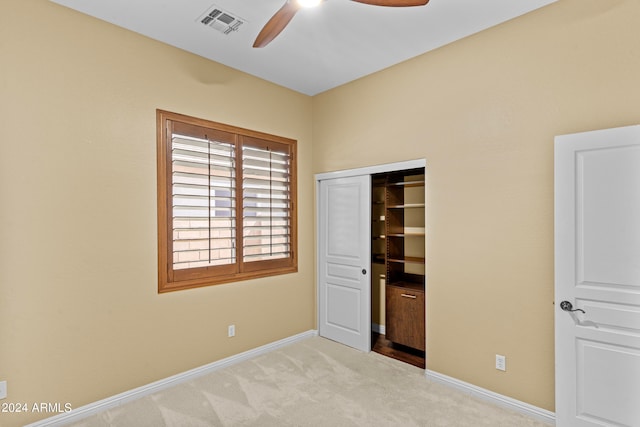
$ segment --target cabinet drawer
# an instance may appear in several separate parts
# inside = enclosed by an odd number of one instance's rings
[[[408,288],[386,285],[386,319],[385,332],[386,338],[393,342],[421,350],[425,351],[425,304],[424,291]]]

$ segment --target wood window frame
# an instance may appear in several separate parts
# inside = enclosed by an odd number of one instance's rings
[[[158,292],[160,293],[200,287],[297,272],[297,141],[291,139],[158,109],[156,113],[157,119],[157,192],[158,214]],[[212,134],[219,135],[234,147],[235,153],[235,228],[235,254],[233,263],[222,265],[175,269],[173,257],[174,232],[173,227],[173,210],[172,127],[175,123],[183,129],[194,129],[194,133],[204,128]],[[275,147],[281,150],[287,150],[289,158],[288,227],[288,256],[280,258],[245,262],[243,254],[243,186],[242,149],[244,145],[252,147]]]

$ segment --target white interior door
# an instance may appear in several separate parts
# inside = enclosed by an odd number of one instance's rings
[[[371,178],[367,175],[344,178],[339,178],[320,181],[319,214],[319,263],[318,267],[319,289],[319,335],[366,352],[371,350],[371,300],[370,277],[370,220]]]
[[[640,125],[556,137],[555,230],[556,402],[556,425],[560,427],[593,426],[640,426]]]

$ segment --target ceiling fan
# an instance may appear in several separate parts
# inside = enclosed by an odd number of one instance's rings
[[[277,37],[280,33],[288,24],[300,8],[316,6],[325,0],[287,0],[286,2],[265,25],[257,37],[253,45],[254,49],[264,47]],[[350,0],[360,3],[377,6],[396,7],[401,7],[422,6],[427,4],[430,0]]]

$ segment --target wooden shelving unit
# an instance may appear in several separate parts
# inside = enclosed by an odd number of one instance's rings
[[[392,342],[420,350],[425,351],[425,260],[424,247],[425,231],[424,169],[420,169],[385,175],[385,208],[384,212],[385,234],[386,296],[385,300],[386,322],[386,338]]]

